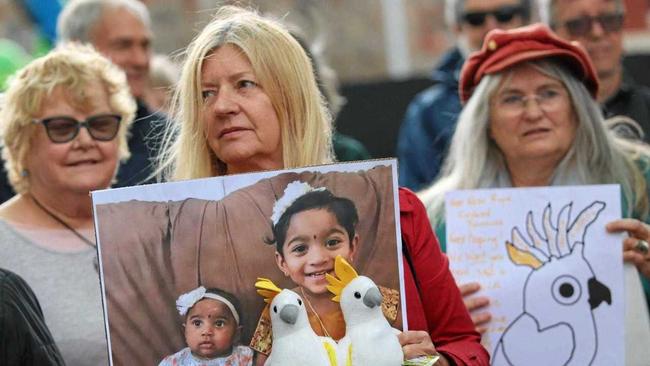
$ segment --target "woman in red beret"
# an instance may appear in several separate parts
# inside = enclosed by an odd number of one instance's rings
[[[460,117],[440,179],[418,195],[426,205],[432,224],[443,246],[445,241],[444,194],[452,190],[464,189],[617,183],[622,186],[624,219],[609,223],[606,228],[611,232],[627,232],[628,236],[623,243],[623,260],[634,265],[645,282],[647,299],[647,280],[650,276],[650,255],[647,250],[650,239],[648,200],[650,173],[650,150],[647,145],[640,145],[621,139],[608,130],[595,100],[598,84],[593,67],[585,51],[577,44],[561,40],[545,26],[537,24],[509,31],[494,31],[487,35],[483,48],[468,59],[461,72],[460,95],[465,105]],[[642,289],[626,283],[626,301],[634,302],[627,307],[626,329],[647,342],[650,337],[650,326],[645,302],[629,300],[633,296],[643,299]],[[483,310],[490,300],[482,296],[467,297],[480,289],[477,283],[461,285],[468,310],[473,310],[473,319],[478,329],[485,331],[491,315]]]

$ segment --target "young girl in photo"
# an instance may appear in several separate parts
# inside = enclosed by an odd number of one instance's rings
[[[340,255],[352,264],[359,244],[359,237],[355,230],[358,220],[357,210],[353,202],[347,198],[335,196],[324,187],[314,188],[306,183],[295,181],[287,185],[283,196],[274,205],[272,217],[273,238],[266,241],[276,245],[276,262],[279,269],[297,285],[294,291],[300,295],[305,303],[311,327],[317,335],[329,337],[337,341],[345,335],[345,323],[339,303],[332,301],[333,294],[327,289],[326,272],[334,276],[334,263],[336,256]],[[271,351],[272,341],[271,326],[267,308],[260,318],[250,346],[258,353],[255,365],[261,365]],[[399,304],[399,295],[397,291],[380,287],[383,298],[382,309],[389,322],[396,326]]]
[[[214,288],[206,289],[202,286],[180,296],[176,302],[176,306],[181,316],[185,316],[183,325],[185,339],[187,347],[172,355],[168,356],[160,362],[159,366],[252,366],[253,351],[246,346],[238,345],[242,322],[239,302],[235,296],[223,290]]]

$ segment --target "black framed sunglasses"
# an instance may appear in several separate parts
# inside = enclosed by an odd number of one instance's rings
[[[511,21],[515,16],[519,16],[523,15],[523,8],[520,6],[504,6],[492,10],[486,11],[474,11],[466,12],[462,15],[462,19],[467,23],[473,26],[482,26],[485,22],[488,15],[493,16],[497,22],[502,23],[507,23]]]
[[[43,124],[50,140],[54,143],[65,143],[74,139],[78,134],[81,127],[85,127],[93,139],[99,141],[110,141],[114,139],[117,134],[122,118],[120,115],[112,114],[102,114],[92,116],[83,121],[79,121],[74,118],[67,116],[56,116],[38,120],[31,121],[36,124]]]
[[[598,22],[599,24],[606,33],[618,32],[622,29],[624,21],[624,14],[620,11],[615,13],[606,13],[591,17],[592,16],[584,16],[568,20],[563,23],[564,26],[572,37],[583,37],[587,35],[591,32],[594,22]]]

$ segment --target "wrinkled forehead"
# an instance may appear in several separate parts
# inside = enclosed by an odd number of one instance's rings
[[[624,11],[624,6],[621,0],[551,0],[551,14],[554,21],[560,21],[581,16],[590,15],[596,15],[603,12],[620,11]]]
[[[564,84],[561,80],[558,75],[554,75],[549,68],[537,63],[527,62],[515,65],[500,73],[501,77],[501,81],[495,91],[495,95],[505,91],[513,89],[516,90],[533,89],[543,86],[557,86],[564,87]]]
[[[464,12],[470,12],[489,11],[494,10],[500,8],[504,6],[517,6],[521,4],[521,0],[492,0],[488,1],[482,0],[465,0],[463,6]]]

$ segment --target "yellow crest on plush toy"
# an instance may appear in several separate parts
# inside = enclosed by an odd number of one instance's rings
[[[257,293],[263,297],[265,302],[270,304],[274,297],[279,294],[282,290],[273,283],[270,279],[262,278],[258,278],[255,284],[256,290],[257,288]]]
[[[336,277],[326,273],[326,278],[329,284],[326,288],[335,295],[332,299],[334,301],[339,302],[341,294],[344,288],[354,279],[358,277],[358,275],[354,268],[345,260],[342,256],[338,255],[335,260],[335,266],[334,266]]]

